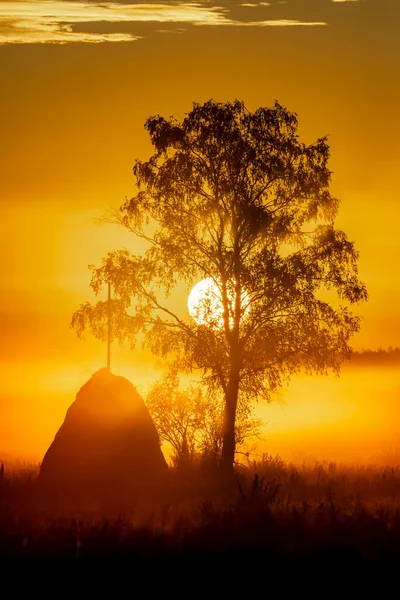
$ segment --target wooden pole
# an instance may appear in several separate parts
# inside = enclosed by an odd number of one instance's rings
[[[111,350],[111,284],[109,281],[108,286],[108,307],[107,305],[108,313],[108,323],[107,344],[107,369],[110,373]]]

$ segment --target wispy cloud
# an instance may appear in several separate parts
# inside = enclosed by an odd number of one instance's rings
[[[126,24],[128,28],[136,23],[187,24],[197,26],[279,27],[294,26],[313,26],[326,25],[321,22],[305,22],[294,20],[264,20],[247,22],[234,20],[229,17],[229,9],[224,7],[205,5],[199,3],[155,4],[124,4],[116,2],[95,3],[64,0],[22,0],[9,2],[0,2],[0,44],[58,43],[79,42],[93,43],[108,42],[123,42],[134,41],[142,37],[128,31],[115,33],[93,33],[93,24]],[[91,24],[90,32],[82,32],[85,24]],[[262,7],[269,3],[260,3]],[[79,31],[75,28],[79,25]]]
[[[38,1],[21,1],[0,3],[0,43],[25,43],[110,42],[135,41],[139,36],[128,33],[87,33],[79,31],[74,31],[74,25],[89,23],[195,23],[218,24],[220,20],[224,20],[224,16],[213,8],[206,8],[195,5],[184,4],[178,5],[156,4],[133,4],[105,3],[99,4],[84,2],[75,2],[59,0],[40,0]]]
[[[248,22],[236,21],[232,21],[223,24],[235,26],[266,27],[283,27],[292,26],[296,27],[301,26],[311,27],[316,26],[324,26],[328,23],[324,22],[308,22],[296,20],[282,19],[276,19],[278,20],[255,21]]]

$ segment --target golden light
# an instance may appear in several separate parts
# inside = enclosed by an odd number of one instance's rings
[[[212,278],[207,277],[196,284],[192,289],[188,298],[188,312],[198,325],[206,325],[219,329],[224,327],[223,315],[224,309],[220,290]],[[232,285],[227,292],[230,308],[233,308],[234,292]],[[244,316],[248,313],[249,307],[245,302],[248,297],[247,293],[243,291],[242,298],[242,304],[244,304]],[[230,310],[230,326],[233,326],[232,310]]]

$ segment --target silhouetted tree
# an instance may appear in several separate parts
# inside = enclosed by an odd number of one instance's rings
[[[152,386],[146,398],[146,404],[159,433],[160,438],[172,448],[172,460],[175,465],[181,465],[191,461],[197,457],[212,459],[216,464],[220,459],[223,438],[222,419],[224,406],[222,394],[209,396],[200,385],[192,384],[185,387],[181,385],[177,372],[172,369]],[[244,445],[249,438],[259,437],[262,421],[254,416],[250,405],[246,402],[238,405],[235,434],[236,448],[244,450]]]
[[[182,390],[179,385],[179,379],[177,373],[171,372],[153,385],[146,397],[146,404],[158,431],[161,440],[168,443],[172,449],[172,459],[175,465],[192,460],[196,453],[196,448],[199,442],[198,437],[208,413],[208,407],[201,387],[189,387]]]
[[[329,146],[325,137],[308,146],[299,140],[297,116],[276,102],[273,107],[248,111],[242,102],[217,103],[211,100],[202,105],[196,103],[182,121],[155,116],[145,122],[155,152],[147,162],[136,161],[134,168],[138,191],[134,197],[125,201],[116,214],[116,220],[136,236],[149,242],[147,251],[138,257],[125,250],[110,252],[99,268],[93,268],[91,285],[97,293],[108,280],[113,284],[116,319],[112,320],[115,334],[134,343],[136,335],[142,330],[150,350],[165,357],[171,355],[181,369],[201,368],[206,384],[224,393],[224,416],[222,462],[226,474],[232,474],[235,449],[235,425],[238,399],[266,398],[298,369],[322,373],[331,368],[338,371],[342,360],[349,355],[349,339],[359,328],[359,320],[346,306],[367,299],[366,287],[358,280],[357,263],[358,256],[353,243],[333,224],[340,203],[329,191],[331,173],[328,168]],[[188,318],[168,300],[170,291],[179,284],[190,285],[205,277],[211,278],[217,287],[222,309],[222,321],[211,314],[199,324]],[[104,307],[102,302],[96,305],[85,304],[74,314],[72,324],[80,335],[88,325],[100,338],[104,327]],[[340,302],[329,303],[333,291]]]

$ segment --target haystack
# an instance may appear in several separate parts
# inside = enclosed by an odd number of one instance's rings
[[[111,374],[105,369],[101,369],[92,376],[88,382],[83,385],[66,414],[65,419],[44,457],[37,482],[40,489],[57,494],[58,498],[91,499],[102,501],[123,498],[132,498],[144,491],[157,488],[164,482],[167,475],[167,465],[161,450],[158,433],[143,400],[133,385],[125,378]]]

